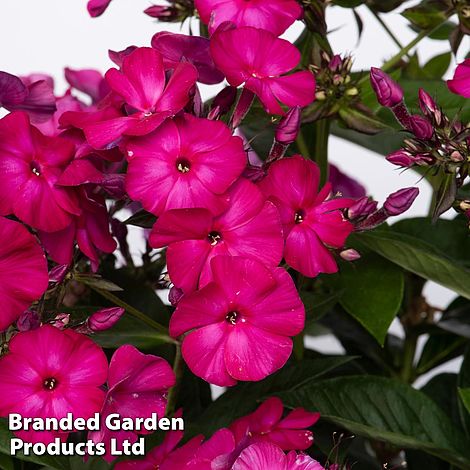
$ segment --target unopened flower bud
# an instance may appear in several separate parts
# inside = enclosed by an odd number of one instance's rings
[[[372,87],[377,97],[378,102],[383,106],[392,107],[403,101],[403,91],[399,84],[396,82],[388,75],[378,68],[372,67],[370,74],[370,79]]]
[[[212,120],[217,119],[225,114],[229,111],[233,104],[236,98],[237,94],[237,90],[235,87],[229,86],[223,89],[217,94],[212,102],[211,109],[207,117]]]
[[[450,154],[450,160],[456,163],[462,162],[464,159],[464,158],[460,152],[456,150]]]
[[[69,324],[70,320],[70,314],[62,313],[57,315],[51,323],[51,325],[61,330],[63,329]]]
[[[340,55],[334,55],[332,59],[330,60],[328,64],[328,68],[333,72],[338,72],[340,69],[343,62]]]
[[[470,201],[468,200],[461,200],[459,204],[459,209],[465,212],[468,212],[470,209]]]
[[[39,316],[37,312],[32,310],[27,310],[17,319],[17,327],[20,332],[33,330],[39,328],[40,324],[40,320]]]
[[[299,105],[290,109],[284,117],[280,121],[276,129],[275,133],[275,137],[276,141],[281,143],[285,145],[288,145],[295,141],[299,132],[300,128],[301,120],[301,109]]]
[[[107,330],[114,326],[121,317],[125,313],[125,309],[118,307],[112,307],[99,310],[94,313],[88,318],[87,325],[91,331],[96,332]]]
[[[253,102],[255,95],[254,93],[246,88],[243,88],[242,92],[238,101],[235,108],[232,118],[232,128],[237,128],[241,123],[246,115],[249,111]]]
[[[419,193],[419,189],[415,187],[401,189],[389,195],[384,204],[383,207],[388,216],[396,216],[403,213],[409,209],[418,195]]]
[[[164,6],[152,5],[144,10],[144,13],[151,17],[156,18],[161,20],[168,19],[175,15],[175,13],[174,8],[173,8],[169,6]]]
[[[351,262],[361,258],[361,256],[359,252],[358,252],[354,249],[347,249],[340,252],[340,257],[346,261],[347,261]]]
[[[431,138],[434,133],[434,129],[431,123],[425,118],[421,116],[417,115],[413,115],[410,119],[409,124],[410,129],[413,133],[418,139],[427,140]]]
[[[326,95],[325,91],[322,90],[315,93],[315,99],[319,101],[324,101],[326,99]]]
[[[395,165],[406,168],[411,167],[415,162],[413,157],[411,153],[410,153],[402,149],[389,154],[386,158],[389,162]]]
[[[172,306],[176,307],[180,300],[183,296],[184,292],[183,294],[183,290],[174,286],[170,288],[169,293],[169,301]]]
[[[366,196],[364,196],[356,201],[348,210],[347,213],[349,219],[352,220],[362,219],[367,217],[377,210],[377,202],[373,200]]]
[[[345,93],[348,96],[357,96],[359,94],[359,90],[355,87],[350,87],[352,88],[348,88]]]
[[[58,265],[53,268],[49,271],[49,282],[54,283],[59,283],[63,281],[69,269],[69,265],[65,264],[63,265]]]

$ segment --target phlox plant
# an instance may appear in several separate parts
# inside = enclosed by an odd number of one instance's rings
[[[470,469],[470,124],[470,59],[456,64],[470,33],[470,8],[465,0],[424,0],[413,5],[400,0],[171,0],[147,7],[144,14],[161,22],[190,23],[190,35],[159,30],[146,44],[108,53],[112,65],[105,70],[65,68],[68,90],[59,96],[49,74],[18,75],[0,70],[0,294],[0,467],[6,469],[229,470]],[[420,195],[417,186],[399,188],[382,201],[375,201],[363,185],[372,174],[347,174],[329,162],[328,136],[344,138],[382,157],[390,170],[411,171],[433,189],[427,217],[409,218],[406,213]],[[331,8],[345,8],[363,30],[362,11],[369,8],[397,44],[396,55],[363,71],[355,68],[353,56],[331,49],[326,12]],[[98,415],[99,429],[8,429],[8,416],[62,420],[70,414],[87,421]],[[11,439],[40,445],[90,443],[86,455],[10,454]],[[184,419],[184,429],[107,428],[109,416],[148,421],[155,416]],[[387,25],[388,12],[404,16],[417,36],[404,46]],[[432,281],[454,292],[454,301],[442,309],[430,304],[424,289]],[[422,64],[418,42],[425,38],[444,42],[448,50]],[[91,18],[119,8],[119,0],[89,0],[86,5]],[[323,350],[318,337],[334,336],[344,352],[335,356]],[[144,442],[145,455],[117,455],[113,450]],[[458,357],[459,370],[451,372],[437,368]],[[291,26],[301,31],[295,41],[286,40],[284,34]],[[404,331],[401,337],[391,332],[392,321]],[[104,452],[95,456],[92,446],[102,446]],[[145,248],[138,254],[137,243],[144,240]]]

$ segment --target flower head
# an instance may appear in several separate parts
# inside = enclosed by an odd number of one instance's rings
[[[20,317],[33,301],[38,300],[47,288],[48,284],[47,262],[42,250],[34,236],[21,224],[0,216],[0,290],[2,294],[2,307],[0,315],[0,331],[4,330]]]
[[[288,359],[292,350],[292,337],[303,331],[305,312],[292,280],[285,270],[281,268],[270,270],[257,261],[238,257],[224,256],[216,256],[211,263],[213,281],[200,290],[184,296],[180,301],[170,321],[170,334],[174,337],[180,336],[184,333],[189,332],[183,339],[182,351],[184,359],[193,373],[216,385],[229,386],[236,384],[236,380],[255,381],[260,380],[282,367]]]
[[[35,127],[31,126],[27,115],[22,112],[14,112],[0,120],[0,214],[6,215],[13,214],[21,220],[35,228],[48,232],[61,230],[70,224],[73,217],[80,214],[80,209],[77,196],[74,189],[60,187],[56,184],[65,167],[72,160],[74,148],[73,144],[66,140],[58,137],[47,137],[40,133]]]
[[[198,118],[187,114],[174,120],[169,120],[153,133],[145,137],[133,140],[127,146],[129,161],[126,183],[127,191],[132,198],[141,202],[144,208],[156,215],[161,215],[165,210],[177,208],[206,208],[218,214],[227,206],[228,198],[225,192],[228,188],[240,175],[246,164],[246,157],[241,138],[233,136],[229,128],[221,122]]]
[[[354,227],[343,216],[341,209],[347,208],[354,202],[350,199],[342,198],[327,200],[331,191],[331,184],[326,184],[318,193],[319,171],[317,164],[298,156],[275,161],[269,168],[267,176],[259,183],[260,187],[265,194],[278,208],[284,228],[284,234],[286,241],[284,256],[287,263],[302,274],[313,278],[320,273],[332,273],[337,271],[337,264],[328,247],[341,248]]]
[[[102,425],[99,431],[90,432],[88,437],[96,443],[103,442],[108,446],[110,439],[115,438],[119,447],[125,439],[131,442],[137,441],[137,434],[132,431],[112,431],[106,428],[104,422],[107,416],[112,413],[117,413],[123,418],[149,418],[154,412],[160,417],[164,417],[167,400],[167,390],[175,384],[175,375],[167,362],[159,357],[143,354],[131,345],[123,345],[115,352],[110,362],[108,377],[108,389],[101,413]],[[109,461],[116,458],[108,454],[104,458]],[[144,429],[140,433],[145,433]]]
[[[280,39],[268,31],[251,27],[242,27],[235,29],[217,31],[211,39],[211,53],[216,65],[225,75],[230,85],[237,87],[242,84],[257,95],[269,114],[285,114],[279,103],[292,107],[299,106],[305,106],[313,102],[315,93],[315,79],[311,71],[301,71],[286,75],[299,64],[301,56],[299,50],[286,40]]]
[[[16,334],[9,344],[9,352],[0,359],[0,373],[2,377],[0,384],[0,391],[2,398],[0,406],[0,415],[5,416],[11,413],[18,413],[25,417],[54,417],[60,419],[72,413],[75,419],[79,417],[88,419],[101,409],[105,394],[100,388],[106,380],[107,370],[107,360],[103,350],[87,337],[71,330],[60,330],[48,324],[37,329]],[[66,441],[67,434],[50,431],[39,431],[29,430],[16,432],[17,437],[29,442],[52,442],[56,436]],[[34,360],[31,360],[31,351],[34,351]]]
[[[195,5],[204,23],[209,25],[209,31],[213,32],[223,23],[227,21],[233,22],[237,27],[246,26],[251,26],[269,31],[277,36],[281,35],[293,22],[302,16],[302,9],[298,2],[293,0],[195,0]]]
[[[268,266],[276,267],[282,258],[283,246],[282,228],[277,208],[264,197],[260,190],[253,183],[241,178],[229,189],[230,204],[227,210],[218,216],[213,216],[208,209],[176,209],[165,212],[158,219],[152,230],[149,241],[151,246],[158,247],[169,245],[167,252],[167,261],[170,278],[174,285],[187,293],[208,284],[212,279],[210,264],[211,259],[218,255],[242,256],[257,260]]]

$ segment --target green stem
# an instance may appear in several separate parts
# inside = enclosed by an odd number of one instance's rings
[[[181,381],[183,374],[183,366],[184,364],[182,358],[181,348],[179,344],[177,344],[173,366],[173,369],[176,379],[175,385],[169,391],[167,404],[166,411],[166,415],[169,416],[173,414],[176,408],[176,403],[179,390],[181,385]]]
[[[388,26],[381,17],[374,9],[369,7],[369,9],[373,15],[377,20],[383,28],[385,31],[393,41],[399,48],[399,49],[403,49],[403,46]]]
[[[416,351],[417,343],[418,336],[411,332],[407,332],[404,345],[403,358],[401,373],[400,375],[403,382],[408,383],[412,383],[414,379],[415,372],[414,365],[414,359]]]
[[[130,305],[115,295],[108,291],[103,290],[94,286],[88,285],[88,286],[100,295],[113,303],[118,306],[123,308],[130,314],[143,322],[155,330],[162,334],[161,339],[168,343],[177,344],[177,341],[172,338],[168,335],[168,330],[162,325],[152,319],[134,307]]]
[[[296,144],[299,151],[301,155],[305,157],[309,157],[310,155],[309,149],[302,131],[301,128],[296,139]]]
[[[408,44],[402,48],[397,54],[383,64],[381,68],[382,71],[386,72],[390,71],[393,67],[399,63],[403,56],[408,54],[420,41],[428,36],[437,30],[447,19],[447,18],[434,27],[423,30]],[[369,80],[369,74],[367,73],[359,80],[358,84],[361,84]]]
[[[315,123],[315,149],[313,159],[318,164],[320,171],[320,186],[323,186],[328,180],[328,144],[330,123],[328,119],[321,119]]]

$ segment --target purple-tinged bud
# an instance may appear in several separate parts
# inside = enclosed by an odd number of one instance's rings
[[[354,249],[347,249],[340,252],[340,257],[346,261],[347,261],[351,262],[361,258],[361,256],[359,252],[358,252]]]
[[[402,149],[389,154],[386,158],[389,162],[395,165],[406,168],[411,167],[415,162],[413,155],[405,150]]]
[[[34,330],[39,328],[41,322],[39,316],[37,312],[32,310],[27,310],[21,314],[17,321],[17,326],[18,330],[22,332],[27,331]]]
[[[377,210],[378,203],[370,198],[365,196],[356,201],[347,211],[347,215],[350,220],[354,220],[366,218]]]
[[[421,116],[417,115],[413,115],[410,119],[409,124],[410,131],[419,139],[426,140],[430,139],[434,133],[434,129],[431,123],[425,118]]]
[[[415,187],[401,189],[389,195],[386,200],[383,206],[385,211],[388,216],[396,216],[405,212],[410,208],[419,193],[419,189]]]
[[[58,265],[53,268],[49,271],[49,282],[54,283],[58,283],[62,282],[65,278],[69,269],[69,265],[63,264],[65,265]]]
[[[299,105],[290,109],[284,117],[282,117],[276,129],[275,133],[275,137],[276,141],[286,145],[293,143],[297,137],[300,129],[301,119],[301,109]]]
[[[393,80],[390,76],[378,68],[372,67],[370,74],[370,79],[372,87],[377,97],[378,102],[383,106],[389,107],[393,107],[403,101],[403,91],[399,84]]]
[[[339,71],[343,63],[343,61],[340,55],[334,55],[328,64],[328,68],[333,72],[335,72]]]
[[[233,104],[236,98],[237,94],[237,88],[229,86],[221,90],[215,97],[212,103],[211,108],[209,112],[207,118],[213,120],[218,119],[229,111]]]
[[[172,306],[175,307],[177,306],[180,300],[183,296],[184,294],[183,290],[174,286],[170,288],[169,293],[169,301]]]
[[[51,325],[61,330],[63,329],[69,324],[70,320],[70,314],[62,313],[57,315],[51,323]]]
[[[109,329],[116,324],[118,320],[122,317],[125,312],[125,309],[120,307],[112,307],[99,310],[92,314],[88,319],[87,324],[90,330],[94,332],[104,331]]]
[[[174,14],[174,9],[168,6],[164,6],[152,5],[144,10],[144,13],[151,17],[159,19],[172,17]]]
[[[246,88],[243,88],[242,92],[238,101],[235,107],[232,118],[231,123],[232,128],[237,128],[241,123],[249,111],[253,102],[255,95],[254,93]]]
[[[429,118],[434,118],[435,122],[439,125],[442,119],[442,114],[440,108],[434,100],[424,89],[420,88],[419,91],[419,105],[423,114]]]
[[[462,155],[459,151],[456,150],[451,153],[450,158],[452,162],[459,163],[463,161],[464,161],[464,157]]]
[[[124,198],[126,196],[125,183],[125,175],[121,174],[105,174],[104,179],[102,183],[100,183],[101,187],[110,195],[115,199],[119,200]]]

